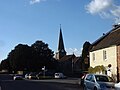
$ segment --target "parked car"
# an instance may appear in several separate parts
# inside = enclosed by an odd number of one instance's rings
[[[40,72],[36,75],[37,79],[39,79],[43,76],[43,72]]]
[[[37,79],[50,78],[54,78],[54,72],[50,71],[47,71],[45,72],[42,71],[40,72],[36,75]]]
[[[13,80],[23,80],[23,78],[24,80],[23,75],[15,75],[13,78]]]
[[[87,89],[94,90],[112,90],[116,87],[114,87],[115,84],[112,78],[106,75],[102,75],[92,74],[87,74],[85,77],[84,81],[84,85],[83,86],[84,90],[89,90]]]
[[[63,73],[56,73],[55,72],[54,77],[58,79],[59,78],[66,78],[66,75],[65,77]]]
[[[28,73],[26,74],[25,75],[25,79],[29,79],[29,73]]]
[[[29,79],[37,79],[37,75],[36,77],[37,74],[34,72],[33,72],[29,74]]]
[[[115,86],[115,90],[120,90],[120,82],[118,83],[116,83]]]

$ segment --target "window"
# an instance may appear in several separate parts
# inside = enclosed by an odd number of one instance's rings
[[[93,60],[94,62],[95,60],[95,53],[92,54]]]
[[[92,77],[92,75],[87,75],[86,80],[91,81]]]
[[[107,82],[109,82],[111,79],[110,80],[108,76],[96,75],[95,74],[96,81]]]
[[[93,82],[94,82],[94,78],[93,75],[87,75],[86,80]]]
[[[107,59],[107,55],[106,50],[103,50],[103,60],[106,60]]]
[[[91,81],[91,82],[95,82],[94,77],[92,74]]]

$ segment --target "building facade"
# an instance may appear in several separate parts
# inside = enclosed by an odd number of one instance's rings
[[[105,34],[97,40],[92,44],[92,47],[90,51],[90,66],[93,67],[97,66],[102,65],[104,66],[106,70],[106,74],[107,74],[112,77],[114,77],[115,80],[119,81],[120,79],[120,73],[119,75],[120,71],[120,25],[118,25],[115,27],[109,32]]]

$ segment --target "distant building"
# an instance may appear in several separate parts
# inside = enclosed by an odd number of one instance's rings
[[[58,60],[65,56],[66,55],[66,51],[65,51],[63,39],[61,27],[60,28],[59,40],[58,47],[58,51],[56,53],[56,59]]]
[[[107,74],[114,77],[119,81],[120,81],[120,25],[116,25],[112,30],[105,34],[93,43],[92,46],[90,53],[90,66],[93,67],[101,65],[103,65],[106,69]]]
[[[55,58],[58,62],[59,63],[58,68],[59,66],[59,71],[63,73],[68,76],[70,76],[74,74],[74,72],[80,72],[81,70],[81,65],[82,67],[81,62],[81,61],[80,57],[76,57],[73,53],[73,55],[66,55],[66,51],[65,51],[63,39],[61,25],[60,28],[60,32],[59,36],[58,49],[56,53]]]

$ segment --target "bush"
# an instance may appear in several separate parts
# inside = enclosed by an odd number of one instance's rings
[[[102,73],[105,73],[106,70],[104,66],[103,65],[99,66],[101,65],[97,66],[96,65],[93,69],[93,67],[89,67],[88,70],[89,73],[100,73],[98,74]]]

